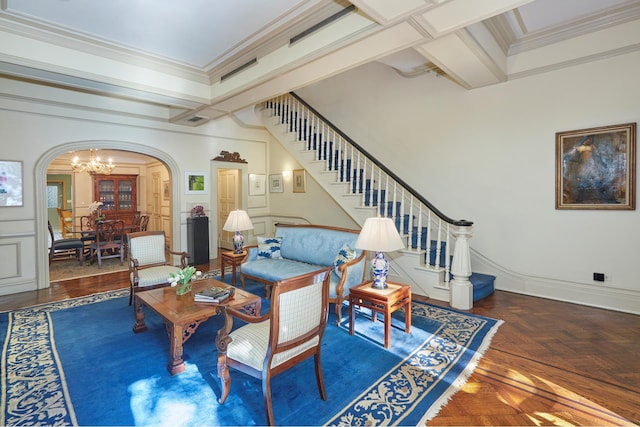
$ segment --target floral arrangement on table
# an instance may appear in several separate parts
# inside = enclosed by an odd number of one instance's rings
[[[196,270],[195,266],[189,266],[169,275],[168,281],[172,287],[176,287],[176,295],[184,295],[192,290],[191,281],[200,277],[202,274],[201,272]]]
[[[88,206],[89,214],[90,218],[91,217],[94,222],[104,220],[105,216],[103,215],[101,210],[101,206],[103,206],[103,202],[98,201],[94,201]]]
[[[195,205],[191,210],[191,216],[194,217],[199,217],[206,216],[205,210],[203,206],[201,205]]]

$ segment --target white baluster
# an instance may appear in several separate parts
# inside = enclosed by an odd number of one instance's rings
[[[451,261],[450,262],[451,256],[450,251],[451,237],[450,224],[446,223],[446,232],[445,237],[446,235],[445,252],[445,275],[444,280],[446,288],[449,288],[450,281],[450,277]]]

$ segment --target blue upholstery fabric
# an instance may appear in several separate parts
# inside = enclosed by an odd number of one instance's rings
[[[346,243],[354,247],[359,234],[339,231],[330,229],[297,227],[277,227],[276,231],[276,235],[282,237],[281,252],[282,257],[288,259],[325,266],[332,266],[335,258],[342,246]]]
[[[333,299],[337,298],[337,288],[342,278],[335,271],[340,270],[345,276],[343,290],[341,297],[348,295],[350,288],[362,282],[365,264],[364,258],[345,270],[340,269],[333,264],[344,245],[354,248],[359,233],[354,233],[318,227],[291,227],[276,227],[276,235],[281,238],[280,251],[282,258],[278,259],[260,258],[258,247],[248,247],[248,255],[245,261],[241,266],[241,274],[255,277],[268,282],[275,282],[317,270],[324,267],[333,266],[330,276],[330,290],[329,297]],[[354,258],[358,258],[363,252],[356,249]]]
[[[254,261],[247,262],[242,265],[242,273],[245,274],[258,277],[271,282],[275,282],[292,277],[318,270],[323,267],[321,266],[314,264],[303,263],[296,261],[283,258],[277,259],[259,258]]]

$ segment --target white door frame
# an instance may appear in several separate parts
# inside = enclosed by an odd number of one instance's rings
[[[215,202],[216,206],[211,208],[211,226],[214,235],[212,241],[215,242],[214,247],[210,249],[211,254],[211,258],[218,258],[218,241],[219,243],[218,228],[219,228],[217,210],[218,203],[217,199],[218,177],[218,169],[239,169],[239,179],[241,188],[241,192],[238,209],[246,209],[248,205],[248,165],[247,163],[212,160],[211,163],[210,184],[210,188],[215,190],[216,197],[210,199]]]
[[[47,170],[51,162],[58,157],[71,151],[86,150],[99,146],[106,149],[114,149],[140,153],[153,157],[163,162],[168,169],[171,177],[172,187],[172,201],[171,206],[173,219],[180,218],[181,197],[180,184],[181,169],[174,159],[166,153],[150,146],[121,141],[107,140],[88,140],[66,143],[53,147],[39,158],[34,166],[35,182],[36,252],[36,281],[37,289],[44,289],[50,287],[50,281],[48,263],[48,245],[49,233],[47,229],[47,206],[46,202]],[[180,242],[182,234],[180,221],[172,220],[172,234],[175,242]]]

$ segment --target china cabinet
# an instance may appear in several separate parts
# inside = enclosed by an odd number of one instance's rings
[[[102,175],[96,174],[93,176],[94,182],[94,190],[95,200],[102,202],[101,210],[106,219],[117,219],[125,221],[125,226],[133,225],[134,217],[140,213],[137,209],[137,187],[138,175]]]

